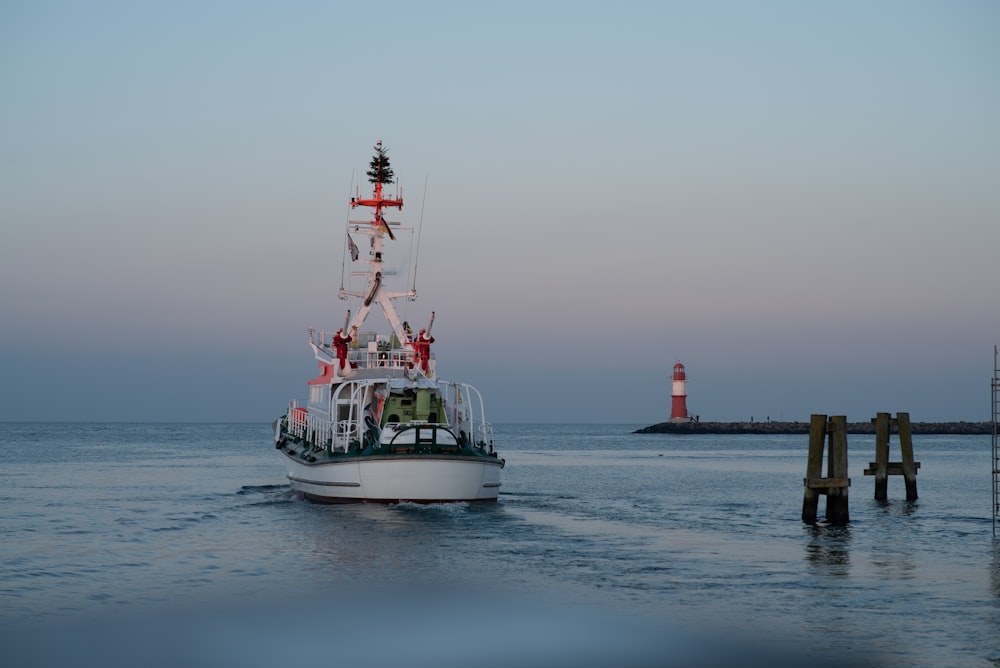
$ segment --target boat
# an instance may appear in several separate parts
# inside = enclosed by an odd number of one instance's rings
[[[395,272],[388,270],[386,260],[399,232],[414,230],[385,218],[390,209],[403,210],[402,192],[398,185],[393,195],[386,192],[395,179],[387,151],[379,139],[367,175],[373,189],[371,197],[351,196],[350,209],[371,209],[370,220],[348,220],[344,246],[344,267],[351,266],[347,289],[343,277],[338,297],[357,307],[347,310],[343,326],[331,333],[308,328],[308,343],[319,366],[319,374],[308,382],[308,400],[290,402],[286,413],[273,423],[275,447],[283,455],[291,488],[308,500],[320,502],[431,503],[497,501],[505,461],[496,453],[492,423],[487,422],[482,394],[473,385],[439,379],[431,332],[435,315],[431,310],[426,325],[415,334],[393,305],[397,299],[416,300],[415,270],[412,284],[391,290]],[[368,254],[363,257],[355,238],[368,238]],[[373,328],[370,320],[382,312],[381,331]]]

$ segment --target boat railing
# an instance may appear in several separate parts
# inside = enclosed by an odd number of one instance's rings
[[[332,398],[333,405],[347,408],[347,414],[334,422],[325,411],[299,406],[296,400],[289,404],[287,433],[292,437],[304,440],[316,447],[327,447],[336,452],[346,452],[352,444],[360,441],[364,435],[364,422],[369,415],[365,400],[366,390],[372,381],[357,381],[341,384]],[[448,424],[454,432],[478,448],[491,454],[495,453],[493,424],[486,421],[484,403],[481,393],[471,385],[440,380],[441,388],[445,390],[448,419]]]
[[[377,368],[381,367],[396,368],[407,368],[416,361],[413,353],[404,349],[384,348],[386,349],[357,349],[348,351],[348,361],[356,368]]]
[[[409,368],[418,364],[416,352],[411,348],[400,346],[393,336],[393,343],[371,340],[370,334],[366,333],[360,336],[360,342],[351,344],[347,351],[347,360],[354,368]],[[336,357],[335,348],[333,344],[335,334],[323,331],[319,333],[319,346],[328,352],[332,357]],[[435,361],[435,352],[430,352],[428,357],[429,365],[433,368]]]
[[[484,446],[491,454],[494,452],[494,440],[493,425],[490,423],[484,422],[479,425],[479,430],[483,440]]]
[[[457,432],[465,434],[474,441],[474,445],[482,448],[492,454],[494,450],[494,436],[492,424],[486,421],[485,414],[485,406],[481,393],[472,385],[447,381],[440,381],[441,385],[448,389],[448,401],[451,408],[449,419],[453,427]]]
[[[332,403],[339,418],[328,444],[332,452],[346,452],[353,446],[359,444],[367,438],[366,432],[376,423],[372,409],[373,400],[369,395],[369,387],[378,382],[369,379],[345,382],[337,387],[332,397]]]
[[[344,419],[346,420],[340,420],[337,424],[337,432],[338,436],[349,439],[357,436],[360,424],[355,420]]]
[[[287,416],[288,422],[287,432],[295,437],[317,445],[324,445],[330,442],[332,431],[332,423],[324,417],[309,412],[306,408],[298,406],[298,402],[294,401],[290,403]]]

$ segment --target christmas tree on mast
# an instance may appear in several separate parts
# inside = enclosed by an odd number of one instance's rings
[[[389,184],[393,183],[394,175],[389,161],[387,149],[383,148],[381,140],[379,140],[375,146],[376,153],[373,157],[370,164],[370,168],[367,173],[370,183],[375,184]]]
[[[390,239],[395,240],[395,236],[384,217],[381,209],[388,207],[402,208],[403,202],[401,194],[397,193],[394,197],[384,198],[382,192],[383,184],[392,184],[394,180],[394,174],[389,161],[388,152],[382,145],[382,141],[378,140],[374,148],[376,152],[371,161],[369,169],[366,173],[374,187],[373,197],[369,199],[359,198],[352,198],[350,207],[363,206],[373,207],[375,210],[372,222],[379,232],[387,234]]]

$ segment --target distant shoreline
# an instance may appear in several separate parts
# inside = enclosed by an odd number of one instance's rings
[[[780,422],[776,421],[758,422],[699,422],[682,423],[664,422],[645,427],[632,432],[639,434],[809,434],[809,422]],[[912,422],[911,427],[913,434],[932,435],[992,435],[992,422]],[[875,434],[875,425],[871,422],[853,422],[847,424],[848,434]]]

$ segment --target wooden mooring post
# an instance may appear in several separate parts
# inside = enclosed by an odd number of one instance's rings
[[[810,423],[809,448],[803,500],[802,521],[809,524],[816,524],[819,495],[827,495],[826,519],[833,524],[849,524],[849,505],[848,493],[850,482],[848,475],[847,426],[846,416],[812,415]],[[829,440],[828,467],[827,477],[822,477],[824,445]]]
[[[914,461],[911,424],[908,413],[897,413],[896,418],[892,419],[889,413],[878,413],[872,421],[876,426],[875,462],[871,462],[868,468],[864,470],[864,475],[875,475],[875,500],[887,500],[887,483],[889,475],[902,475],[905,481],[907,501],[914,501],[918,499],[916,479],[917,471],[920,467],[920,463]],[[893,424],[898,429],[902,462],[889,462],[890,434]]]

